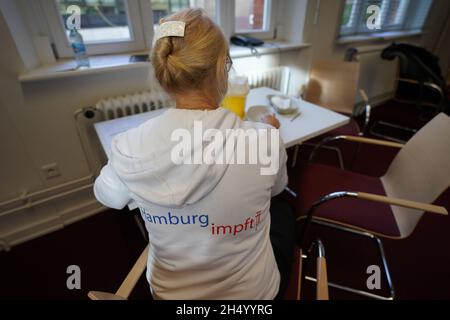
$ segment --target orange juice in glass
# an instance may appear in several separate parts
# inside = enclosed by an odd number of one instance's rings
[[[242,120],[245,115],[245,109],[246,99],[249,92],[249,87],[248,78],[244,76],[234,76],[229,79],[228,90],[226,95],[222,103],[223,107],[228,109],[238,115]]]

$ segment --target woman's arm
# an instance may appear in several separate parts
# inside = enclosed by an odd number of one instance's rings
[[[96,180],[94,186],[94,192],[95,196],[99,202],[108,207],[120,210],[124,208],[131,200],[130,193],[128,189],[124,183],[120,179],[117,174],[114,170],[109,163],[103,167],[99,176]]]

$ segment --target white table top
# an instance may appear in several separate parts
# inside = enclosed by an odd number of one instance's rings
[[[299,98],[296,101],[299,107],[301,115],[291,122],[293,115],[285,115],[275,114],[280,123],[280,134],[287,148],[300,144],[305,141],[318,136],[326,132],[346,124],[350,121],[349,117],[337,113],[305,101]],[[280,93],[270,88],[257,88],[251,90],[247,98],[246,110],[252,106],[259,105],[270,106],[267,95]]]
[[[291,122],[292,115],[276,115],[280,123],[280,133],[286,148],[291,147],[304,141],[315,137],[348,123],[350,118],[302,100],[297,99],[301,115]],[[166,109],[157,110],[107,121],[99,122],[95,124],[95,129],[98,135],[103,148],[109,158],[110,147],[113,137],[117,134],[138,126],[146,121],[163,113]],[[269,106],[269,102],[267,95],[280,93],[270,88],[258,88],[251,90],[247,98],[246,109],[252,106],[259,105]]]

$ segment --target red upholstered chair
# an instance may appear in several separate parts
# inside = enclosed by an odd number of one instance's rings
[[[310,164],[304,171],[298,187],[300,216],[298,220],[304,220],[305,224],[314,223],[373,239],[377,244],[381,255],[387,282],[390,288],[390,296],[385,297],[329,282],[330,286],[375,298],[386,299],[393,299],[395,294],[382,244],[379,236],[394,239],[406,238],[413,232],[424,212],[448,215],[446,208],[431,204],[450,186],[450,118],[441,112],[424,127],[405,145],[397,143],[359,137],[345,136],[336,137],[335,139],[343,139],[359,143],[368,143],[401,149],[391,164],[385,175],[379,178],[371,177],[333,167],[315,164]],[[304,232],[300,238],[306,237]]]

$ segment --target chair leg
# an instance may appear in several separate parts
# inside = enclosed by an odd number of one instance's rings
[[[337,157],[340,169],[344,169],[344,165],[343,158],[341,150],[337,147],[327,146],[323,145],[317,148],[324,149],[336,152]],[[301,145],[309,146],[315,148],[319,145],[316,144],[308,143],[304,143]]]
[[[332,282],[328,282],[329,286],[345,291],[370,298],[381,300],[394,300],[395,296],[395,292],[392,281],[388,266],[387,261],[381,239],[374,235],[370,233],[356,230],[338,225],[318,220],[313,218],[310,222],[320,225],[361,236],[369,238],[373,240],[377,244],[379,253],[381,258],[386,279],[389,289],[390,296],[384,296],[372,293],[367,291],[361,290],[338,284]],[[305,279],[311,281],[315,282],[317,281],[314,277],[305,276]]]

